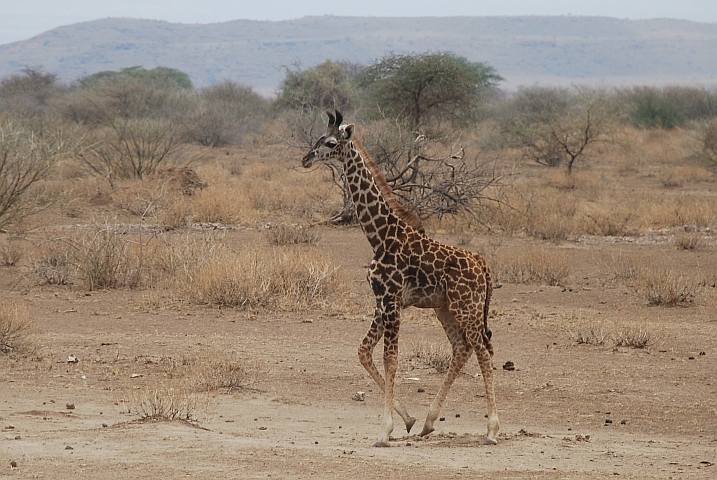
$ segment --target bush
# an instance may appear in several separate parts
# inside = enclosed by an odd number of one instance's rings
[[[22,74],[11,75],[0,82],[0,111],[10,113],[16,117],[26,119],[45,115],[51,109],[51,100],[62,91],[63,87],[58,84],[56,74],[46,72],[40,67],[27,67],[22,70]]]
[[[12,302],[8,303],[0,300],[0,354],[6,355],[11,354],[25,355],[33,353],[37,347],[33,338],[36,328],[30,317],[29,311],[25,306]]]
[[[658,128],[671,129],[683,125],[686,119],[685,112],[679,103],[673,101],[656,88],[648,87],[640,87],[634,89],[629,96],[629,100],[631,104],[631,116],[633,124],[639,128]]]
[[[297,68],[293,70],[287,68],[285,77],[281,85],[281,91],[275,104],[280,108],[299,109],[306,111],[314,110],[331,111],[338,109],[345,112],[355,109],[357,102],[357,95],[349,82],[347,70],[342,64],[328,60],[312,68],[304,70]]]
[[[67,157],[76,149],[77,138],[71,130],[53,126],[37,126],[13,121],[6,118],[0,118],[0,229],[40,210],[47,204],[37,196],[33,196],[32,187],[49,176],[52,169],[59,161]]]
[[[229,144],[239,144],[246,133],[257,129],[267,111],[268,102],[253,91],[251,87],[243,86],[231,81],[226,81],[199,91],[197,98],[197,104],[193,110],[187,114],[185,120],[188,138],[192,141],[206,146],[217,147]]]
[[[109,126],[94,132],[95,141],[89,149],[80,156],[86,166],[94,173],[106,179],[113,185],[116,179],[141,179],[154,173],[160,165],[172,157],[182,142],[182,129],[170,120],[142,118],[138,119],[114,119],[110,121]]]
[[[199,263],[196,268],[186,272],[178,278],[178,285],[184,296],[196,303],[249,309],[261,307],[276,308],[286,307],[293,308],[315,304],[324,300],[339,287],[338,268],[315,254],[271,249],[257,249],[247,250],[237,253],[222,249],[214,251],[212,255]]]

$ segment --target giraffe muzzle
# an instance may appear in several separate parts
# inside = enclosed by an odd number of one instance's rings
[[[313,162],[313,156],[314,158],[313,152],[309,152],[306,156],[304,156],[301,163],[304,168],[308,168],[312,166]]]

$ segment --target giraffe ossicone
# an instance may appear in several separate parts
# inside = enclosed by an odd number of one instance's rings
[[[397,201],[376,165],[355,137],[353,124],[344,124],[340,111],[328,112],[329,120],[327,130],[303,158],[302,165],[307,168],[318,162],[335,160],[341,163],[361,227],[374,251],[374,257],[369,266],[368,279],[376,300],[374,317],[368,332],[358,348],[359,361],[384,393],[383,431],[375,446],[388,446],[393,427],[393,409],[401,416],[409,433],[415,421],[394,393],[395,377],[397,368],[400,313],[405,307],[433,308],[451,344],[452,360],[444,381],[429,409],[420,436],[434,432],[433,426],[451,386],[472,353],[476,353],[485,385],[488,413],[486,444],[496,444],[499,426],[493,382],[491,333],[487,324],[492,288],[491,273],[484,258],[477,254],[429,238],[425,233],[420,219]],[[383,377],[373,362],[373,351],[380,338],[384,338]]]

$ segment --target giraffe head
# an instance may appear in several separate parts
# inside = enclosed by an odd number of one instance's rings
[[[354,124],[341,125],[343,117],[337,109],[334,116],[331,112],[327,112],[329,119],[326,133],[319,138],[314,146],[302,160],[302,166],[308,168],[312,166],[315,161],[321,162],[329,159],[340,157],[353,136]]]

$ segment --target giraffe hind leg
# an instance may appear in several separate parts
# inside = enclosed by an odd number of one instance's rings
[[[424,436],[434,431],[433,425],[439,414],[446,397],[452,385],[473,351],[464,335],[463,330],[450,312],[445,308],[440,308],[435,310],[438,317],[447,335],[452,347],[452,355],[451,363],[443,383],[429,409],[423,429],[419,435]]]
[[[360,362],[365,369],[370,375],[381,391],[385,393],[385,384],[384,379],[375,365],[373,358],[373,352],[376,345],[383,335],[383,324],[374,318],[371,327],[361,343],[358,350],[358,354]],[[409,414],[402,402],[394,397],[393,406],[395,410],[403,420],[406,428],[408,434],[417,420]]]
[[[487,433],[484,444],[497,444],[497,437],[500,427],[500,423],[498,418],[496,404],[493,381],[493,374],[491,354],[488,348],[484,344],[475,348],[485,386],[488,411],[488,416]]]

